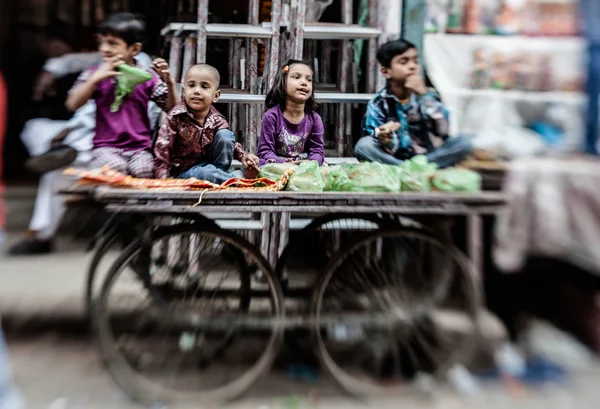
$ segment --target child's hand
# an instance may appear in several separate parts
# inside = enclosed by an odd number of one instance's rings
[[[169,71],[169,66],[167,61],[161,58],[157,58],[153,61],[152,66],[153,70],[155,71],[164,82],[168,84],[173,81],[170,70]]]
[[[252,154],[248,154],[244,155],[241,161],[243,166],[247,169],[258,169],[259,165],[259,159],[256,155]]]
[[[405,83],[405,88],[409,90],[418,95],[423,95],[427,93],[427,89],[424,81],[419,74],[415,74],[408,77]]]
[[[391,143],[393,139],[393,133],[401,128],[400,122],[390,121],[385,124],[379,127],[379,131],[378,139],[382,144],[387,145]]]
[[[97,83],[109,78],[121,75],[121,73],[117,71],[117,67],[122,64],[126,64],[124,60],[123,61],[123,56],[119,54],[113,57],[105,59],[99,67],[93,74],[91,78],[92,81]]]

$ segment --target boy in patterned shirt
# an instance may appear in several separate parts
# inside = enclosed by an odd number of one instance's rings
[[[387,86],[382,90],[369,102],[362,126],[362,137],[355,146],[355,155],[359,160],[377,162],[388,164],[399,164],[417,154],[425,154],[430,162],[436,163],[442,168],[454,165],[466,157],[472,150],[471,142],[467,137],[461,136],[449,137],[449,129],[448,112],[440,100],[436,92],[427,89],[423,80],[419,74],[420,69],[416,47],[403,39],[389,42],[381,46],[377,54],[377,58],[382,67],[381,71],[387,80]]]
[[[99,28],[98,33],[100,53],[103,59],[102,64],[82,73],[70,93],[66,103],[67,108],[74,112],[92,98],[96,101],[96,128],[93,144],[91,166],[95,168],[105,166],[123,173],[142,178],[154,178],[154,160],[152,154],[152,139],[151,126],[148,114],[148,104],[150,100],[167,112],[180,100],[174,79],[170,76],[168,64],[163,59],[157,59],[153,63],[152,79],[136,86],[131,94],[124,98],[120,108],[112,113],[110,108],[115,98],[116,77],[120,74],[117,68],[120,64],[136,65],[136,56],[141,52],[145,34],[145,23],[131,13],[118,13],[110,16]]]
[[[193,65],[187,72],[183,85],[183,100],[169,114],[159,133],[155,146],[156,178],[176,177],[181,178],[195,178],[220,184],[233,177],[242,177],[241,172],[229,172],[233,158],[240,160],[245,168],[244,177],[255,178],[258,173],[258,157],[244,152],[241,145],[235,141],[235,136],[228,128],[228,123],[212,104],[217,102],[221,93],[219,89],[220,77],[219,72],[212,66],[205,64]]]

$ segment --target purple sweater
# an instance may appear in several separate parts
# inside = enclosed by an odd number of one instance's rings
[[[110,112],[110,106],[115,98],[116,78],[109,78],[99,83],[92,97],[96,103],[96,127],[93,142],[94,149],[104,147],[118,148],[127,151],[133,151],[150,149],[152,145],[151,123],[148,114],[148,101],[153,101],[164,111],[167,105],[168,95],[168,87],[154,72],[147,70],[152,73],[152,79],[135,87],[131,95],[124,98],[120,109],[116,112]],[[98,67],[96,66],[84,72],[80,75],[73,88],[88,80]]]
[[[298,160],[315,160],[322,166],[324,159],[324,144],[323,139],[324,127],[321,117],[316,113],[306,114],[303,120],[297,124],[293,124],[285,118],[279,105],[267,111],[263,118],[257,153],[260,160],[260,166],[269,163],[277,163],[290,162]]]

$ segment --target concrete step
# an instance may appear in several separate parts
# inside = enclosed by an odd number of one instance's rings
[[[35,198],[37,189],[36,185],[27,185],[11,186],[7,186],[3,196],[6,214],[6,227],[7,231],[22,231],[27,229],[33,210],[35,202]]]

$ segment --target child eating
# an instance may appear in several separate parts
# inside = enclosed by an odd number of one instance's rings
[[[245,168],[244,177],[255,178],[258,173],[258,158],[254,155],[245,153],[240,144],[236,143],[234,134],[228,128],[228,122],[212,105],[218,101],[221,93],[219,89],[220,81],[219,72],[212,66],[205,64],[193,65],[187,72],[183,85],[183,100],[169,114],[159,133],[155,146],[155,161],[157,178],[175,177],[180,178],[195,178],[221,184],[232,177],[243,176],[229,171],[233,158],[240,160]]]
[[[136,86],[130,95],[125,96],[117,112],[111,112],[111,106],[115,100],[116,77],[122,74],[118,70],[118,66],[124,64],[131,66],[136,66],[136,56],[141,52],[145,34],[145,24],[132,13],[118,13],[110,16],[98,29],[99,50],[103,60],[102,64],[82,73],[70,93],[66,103],[68,109],[74,112],[92,98],[96,101],[96,126],[92,153],[91,166],[95,168],[106,166],[114,170],[142,178],[152,178],[154,174],[154,161],[151,150],[152,146],[151,124],[148,115],[148,102],[153,101],[163,110],[168,111],[178,102],[179,98],[175,82],[169,72],[168,64],[162,59],[154,60],[153,68],[159,76],[153,73],[150,80]]]
[[[442,168],[454,165],[459,162],[471,152],[471,144],[468,138],[461,136],[449,137],[448,112],[439,99],[436,93],[427,89],[424,81],[419,74],[418,54],[415,46],[403,39],[385,43],[377,52],[377,58],[381,66],[381,71],[387,80],[387,86],[376,95],[368,104],[362,127],[362,137],[355,146],[355,155],[359,160],[392,164],[399,164],[417,154],[425,154],[430,162],[436,163]]]

